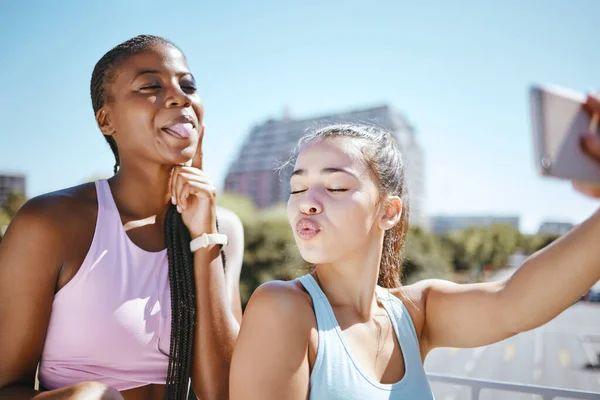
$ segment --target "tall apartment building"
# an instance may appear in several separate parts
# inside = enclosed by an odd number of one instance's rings
[[[226,191],[245,194],[252,198],[257,206],[263,208],[279,202],[287,202],[289,195],[289,180],[292,169],[286,169],[279,173],[274,169],[289,158],[299,138],[309,130],[318,128],[329,123],[364,123],[378,125],[391,131],[398,142],[406,161],[406,176],[408,187],[411,213],[410,220],[411,225],[419,225],[426,229],[429,225],[425,204],[426,199],[424,185],[425,178],[423,152],[416,139],[414,130],[403,115],[388,105],[378,107],[362,109],[304,119],[293,119],[288,116],[279,120],[269,120],[252,128],[246,138],[235,160],[230,166],[224,185]]]

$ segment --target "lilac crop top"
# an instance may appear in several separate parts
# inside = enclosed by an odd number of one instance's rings
[[[95,381],[107,384],[120,391],[151,384],[165,384],[169,358],[171,322],[167,251],[149,252],[141,249],[130,240],[124,229],[107,180],[95,181],[98,203],[98,214],[93,240],[84,261],[76,275],[55,295],[39,372],[40,385],[48,389],[54,389],[85,381]]]

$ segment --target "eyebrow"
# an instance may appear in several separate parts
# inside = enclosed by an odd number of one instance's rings
[[[327,167],[329,168],[324,168],[321,170],[321,174],[328,174],[337,173],[341,172],[352,176],[356,178],[357,176],[351,170],[343,168],[331,167]],[[291,175],[291,177],[296,176],[302,176],[306,175],[306,170],[304,169],[296,169]]]
[[[141,76],[148,74],[159,74],[162,72],[158,70],[148,69],[150,70],[142,70],[137,73],[133,79],[132,82],[134,81]],[[195,79],[192,73],[188,71],[183,71],[181,72],[175,73],[180,77],[187,75],[189,75],[194,83],[195,85]]]

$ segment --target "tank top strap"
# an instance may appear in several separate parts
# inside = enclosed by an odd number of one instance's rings
[[[314,278],[310,273],[299,278],[298,279],[311,296],[316,319],[317,321],[317,328],[319,332],[331,331],[335,330],[337,324],[334,313],[326,296]]]
[[[415,327],[407,308],[402,301],[383,287],[377,286],[376,290],[377,296],[391,318],[396,327],[397,334],[405,338],[405,342],[412,348],[420,353],[418,339]]]
[[[122,222],[108,182],[107,180],[103,179],[95,181],[98,206],[98,224],[106,228],[96,230],[102,232],[106,231],[116,233],[120,233],[122,230]],[[112,227],[109,230],[108,226]],[[115,228],[119,227],[119,229]]]
[[[98,209],[104,211],[110,203],[110,199],[111,195],[109,191],[110,189],[107,180],[101,179],[103,180],[97,180],[93,183],[95,183],[96,193],[98,205]]]

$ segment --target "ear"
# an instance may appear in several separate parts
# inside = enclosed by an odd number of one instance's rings
[[[378,224],[379,228],[385,231],[390,229],[397,225],[400,221],[402,215],[403,207],[402,200],[397,196],[388,196],[383,202],[381,210]]]
[[[109,116],[104,107],[102,107],[96,114],[96,119],[98,126],[103,134],[107,136],[113,136],[116,132],[111,123]]]

